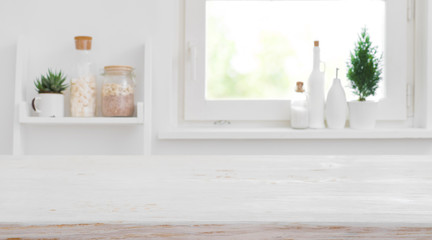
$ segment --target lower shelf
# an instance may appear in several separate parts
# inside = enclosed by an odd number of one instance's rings
[[[144,124],[140,119],[136,117],[122,118],[107,118],[103,117],[87,118],[74,118],[70,117],[60,118],[48,118],[30,117],[26,117],[19,121],[23,124],[41,124],[45,125],[62,124],[81,124],[85,125],[92,124],[106,124],[110,125],[113,124],[117,125],[140,124]]]
[[[24,102],[20,107],[21,108],[20,115],[20,123],[23,124],[53,125],[131,125],[144,124],[144,118],[143,113],[144,107],[142,102],[137,102],[137,117],[105,117],[79,118],[73,117],[51,118],[46,118],[29,116],[27,106]]]

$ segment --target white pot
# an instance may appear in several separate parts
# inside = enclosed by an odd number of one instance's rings
[[[350,127],[354,129],[374,129],[376,124],[377,112],[378,104],[377,102],[367,101],[362,102],[358,101],[350,101],[349,104]]]
[[[64,117],[64,98],[63,94],[49,93],[44,93],[40,94],[32,100],[32,106],[33,110],[37,113],[39,117]]]

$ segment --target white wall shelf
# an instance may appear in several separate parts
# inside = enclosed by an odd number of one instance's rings
[[[143,102],[138,102],[136,107],[137,109],[137,117],[102,117],[80,118],[73,117],[51,118],[44,118],[32,116],[29,116],[27,103],[23,102],[20,106],[20,124],[29,124],[52,125],[127,125],[144,124],[144,106]]]
[[[199,139],[203,140],[232,139],[236,139],[240,140],[245,139],[297,139],[432,139],[432,130],[428,130],[419,128],[403,128],[363,130],[357,130],[348,128],[339,130],[327,129],[318,130],[316,129],[296,130],[288,128],[261,128],[257,129],[247,128],[237,129],[229,128],[185,128],[183,129],[179,128],[177,129],[167,130],[159,133],[159,139]]]
[[[105,154],[106,149],[110,149],[111,153],[122,154],[132,153],[147,155],[151,155],[151,144],[152,80],[152,48],[150,39],[146,39],[145,43],[135,42],[133,54],[129,53],[118,58],[119,54],[112,56],[110,62],[126,62],[135,67],[140,74],[137,80],[136,99],[136,114],[132,117],[103,117],[81,118],[66,117],[60,118],[44,118],[32,116],[30,106],[33,90],[28,87],[32,86],[35,72],[34,65],[39,64],[41,68],[50,68],[49,64],[57,59],[59,55],[58,51],[59,47],[54,45],[49,54],[53,61],[42,58],[43,51],[35,51],[35,47],[41,42],[43,50],[49,48],[43,39],[26,36],[21,36],[18,41],[17,48],[15,90],[15,110],[13,134],[13,155],[20,155],[32,154],[36,145],[40,154],[50,154],[50,150],[43,145],[34,134],[44,133],[45,137],[40,141],[54,139],[67,133],[75,142],[82,142],[95,133],[106,140],[95,145],[96,141],[91,141],[88,145],[76,144],[70,154]],[[119,141],[112,140],[118,138],[125,139],[132,135],[139,138],[139,143],[135,144],[125,141]],[[62,55],[60,69],[70,63],[67,58]],[[99,56],[105,60],[111,56],[108,55]],[[43,64],[36,62],[41,58],[45,60]],[[128,126],[134,127],[126,129],[115,127]],[[70,36],[66,39],[58,40],[62,45]],[[55,128],[43,128],[46,126],[55,126]],[[122,52],[122,47],[114,50]],[[51,147],[56,144],[51,141]],[[97,129],[93,126],[102,126]],[[76,128],[70,129],[77,126],[83,126]],[[60,148],[63,143],[59,142]],[[84,126],[92,126],[90,128]]]

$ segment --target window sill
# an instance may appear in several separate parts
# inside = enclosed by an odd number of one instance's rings
[[[358,130],[347,128],[339,130],[327,129],[312,129],[298,130],[287,128],[261,128],[257,129],[247,128],[236,129],[196,128],[179,128],[170,130],[159,132],[159,139],[200,139],[204,140],[221,139],[302,139],[432,139],[432,130],[417,128],[388,128],[368,130]]]

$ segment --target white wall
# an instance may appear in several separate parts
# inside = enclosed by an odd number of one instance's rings
[[[0,5],[0,58],[1,80],[0,107],[1,111],[0,124],[0,154],[11,154],[12,150],[13,93],[15,76],[16,42],[19,35],[23,34],[52,36],[56,34],[72,37],[79,34],[88,34],[94,36],[102,47],[117,42],[130,45],[130,48],[125,45],[123,49],[134,49],[148,37],[153,38],[153,135],[153,153],[159,154],[328,154],[432,154],[432,140],[344,140],[318,141],[267,140],[231,141],[157,140],[157,131],[168,121],[169,109],[169,97],[166,91],[171,85],[176,74],[173,70],[175,59],[172,54],[175,45],[172,40],[176,38],[175,28],[177,11],[177,0],[72,0],[1,0]],[[45,127],[29,126],[25,128],[27,151],[36,154],[50,153],[55,154],[141,154],[143,141],[140,127],[95,127]],[[46,151],[48,145],[52,148],[51,152]],[[73,150],[75,146],[79,150]]]
[[[29,54],[28,78],[26,79],[27,101],[29,102],[36,93],[32,83],[38,75],[45,72],[50,67],[59,68],[69,70],[72,62],[71,58],[74,47],[73,37],[77,35],[90,35],[94,37],[93,49],[95,53],[100,67],[107,65],[131,65],[137,68],[137,78],[143,79],[144,50],[143,46],[148,37],[158,38],[159,32],[156,24],[162,1],[142,1],[138,0],[118,1],[57,1],[53,0],[33,1],[0,1],[0,28],[2,33],[0,43],[1,48],[8,51],[2,51],[0,62],[2,66],[3,80],[7,85],[4,92],[1,96],[1,106],[5,108],[0,124],[1,128],[1,153],[11,153],[12,127],[11,122],[13,114],[13,91],[15,72],[15,62],[16,44],[18,36],[25,35],[31,40],[31,50]],[[23,130],[25,151],[34,154],[95,154],[99,153],[114,154],[143,154],[143,126],[125,126],[121,127],[101,126],[69,126],[65,127],[51,126],[25,126]],[[138,92],[138,98],[142,98],[142,80],[137,84]]]

